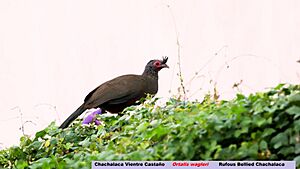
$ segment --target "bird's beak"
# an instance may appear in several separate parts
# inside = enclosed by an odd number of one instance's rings
[[[170,67],[166,64],[161,64],[161,68],[168,68]]]

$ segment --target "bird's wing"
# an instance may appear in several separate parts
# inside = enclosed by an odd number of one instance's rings
[[[93,90],[85,97],[84,102],[87,102],[92,96],[96,90],[99,90],[97,89],[101,86],[99,86]]]
[[[88,94],[84,100],[85,104],[88,108],[97,107],[105,103],[116,104],[124,103],[131,99],[138,97],[140,95],[144,94],[143,91],[144,82],[140,77],[139,79],[139,75],[124,75],[111,80],[106,82],[99,86]]]

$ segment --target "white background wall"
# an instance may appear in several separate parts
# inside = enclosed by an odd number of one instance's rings
[[[103,82],[119,75],[130,73],[141,74],[148,60],[165,56],[169,56],[169,64],[171,68],[160,72],[159,90],[158,97],[168,97],[176,94],[179,82],[176,73],[178,72],[177,59],[176,30],[181,44],[181,57],[182,71],[189,98],[201,100],[203,94],[212,89],[215,81],[222,98],[232,98],[236,92],[232,85],[243,80],[240,89],[243,93],[255,92],[275,85],[280,82],[299,83],[300,79],[300,64],[295,62],[300,59],[300,0],[176,0],[172,1],[164,0],[92,0],[88,1],[72,0],[13,0],[7,1],[1,0],[0,5],[0,142],[0,147],[15,144],[22,133],[19,129],[21,125],[20,110],[23,115],[23,122],[28,120],[33,121],[25,124],[25,134],[32,134],[48,125],[51,121],[56,120],[59,124],[81,104],[86,94]],[[197,71],[198,75],[194,80],[190,81]]]

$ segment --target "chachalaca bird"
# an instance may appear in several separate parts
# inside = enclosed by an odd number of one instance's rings
[[[96,108],[101,108],[103,112],[107,111],[111,113],[117,113],[122,112],[124,108],[136,104],[136,100],[137,101],[144,97],[148,94],[156,94],[158,90],[158,72],[164,68],[168,68],[168,65],[166,63],[169,58],[164,56],[162,60],[150,60],[145,67],[144,72],[140,75],[136,75],[130,74],[117,77],[102,84],[89,93],[85,98],[83,104],[62,123],[60,127],[63,129],[68,127],[71,123],[73,121],[87,109]]]

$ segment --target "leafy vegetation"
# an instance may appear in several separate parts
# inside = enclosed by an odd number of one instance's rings
[[[45,129],[36,133],[34,138],[23,136],[19,145],[0,151],[0,167],[17,168],[90,168],[92,160],[296,160],[299,168],[300,162],[300,85],[285,85],[281,84],[268,91],[245,96],[239,93],[233,101],[220,101],[212,99],[208,94],[202,102],[185,102],[175,99],[168,100],[164,106],[155,106],[156,99],[148,99],[142,105],[129,107],[124,111],[122,116],[114,116],[106,114],[97,116],[103,121],[103,125],[81,126],[81,120],[77,120],[72,127],[64,130],[59,129],[53,122]]]

